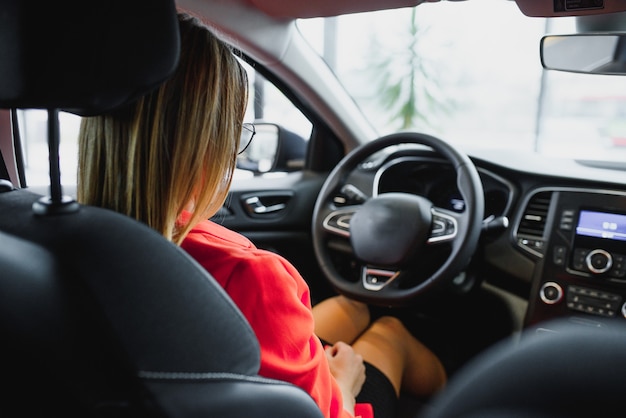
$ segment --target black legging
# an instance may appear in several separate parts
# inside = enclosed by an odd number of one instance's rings
[[[359,394],[355,400],[359,403],[370,403],[374,409],[374,418],[395,418],[398,400],[393,386],[387,377],[378,369],[369,363],[365,362],[366,371],[366,379]]]

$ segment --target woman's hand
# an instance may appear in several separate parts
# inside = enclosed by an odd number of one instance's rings
[[[356,353],[350,345],[342,342],[338,342],[332,346],[326,346],[325,351],[329,364],[331,373],[337,381],[342,393],[344,406],[347,411],[354,415],[355,398],[360,391],[365,380],[365,368],[362,356]]]

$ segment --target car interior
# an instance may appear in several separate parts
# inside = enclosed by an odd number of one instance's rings
[[[2,395],[2,416],[249,416],[252,410],[261,410],[260,416],[322,416],[312,399],[298,387],[258,377],[259,359],[258,343],[245,319],[210,276],[182,251],[149,228],[113,212],[80,206],[72,199],[63,196],[54,157],[50,159],[51,184],[49,196],[42,197],[25,189],[16,190],[8,180],[4,180],[0,206],[3,214],[0,263],[2,287],[3,371],[9,387]],[[170,75],[177,63],[179,47],[178,23],[173,1],[150,1],[127,3],[122,1],[82,5],[78,2],[32,2],[41,12],[40,19],[33,19],[20,1],[2,2],[10,13],[3,13],[2,51],[10,50],[12,60],[2,59],[2,107],[39,107],[49,109],[50,155],[58,154],[58,109],[68,109],[84,115],[111,109],[147,91]],[[82,41],[85,54],[74,55],[69,45]],[[182,276],[187,283],[182,288],[176,284]]]
[[[368,303],[374,316],[391,314],[402,319],[409,329],[443,359],[450,384],[430,400],[401,397],[398,417],[561,417],[622,416],[621,390],[626,379],[626,172],[620,162],[601,166],[593,160],[572,159],[554,165],[509,154],[470,154],[432,134],[407,129],[379,136],[327,66],[309,53],[293,22],[389,9],[420,8],[422,0],[325,0],[314,2],[275,0],[114,0],[105,2],[2,0],[0,23],[0,318],[3,385],[0,416],[49,416],[270,417],[322,417],[309,394],[292,384],[259,376],[259,344],[242,314],[212,277],[184,251],[148,227],[113,211],[77,204],[71,174],[61,170],[63,150],[59,125],[62,115],[91,116],[123,107],[167,79],[176,68],[180,46],[175,12],[181,8],[199,16],[240,53],[243,61],[280,89],[311,122],[308,139],[266,117],[254,117],[259,138],[237,164],[254,175],[234,183],[225,206],[215,219],[266,249],[282,254],[307,278],[314,303],[337,293]],[[613,76],[626,75],[624,33],[605,22],[626,12],[626,5],[618,0],[558,1],[515,0],[521,14],[531,18],[580,17],[580,32],[542,37],[536,49],[545,70]],[[46,151],[33,162],[25,147],[30,132],[20,123],[21,110],[36,109],[46,112]],[[44,186],[29,186],[26,173],[31,163],[49,175]],[[271,156],[259,144],[271,144]]]

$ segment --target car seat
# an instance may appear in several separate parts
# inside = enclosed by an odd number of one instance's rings
[[[524,417],[567,418],[580,418],[595,417],[616,418],[624,416],[623,388],[626,384],[626,325],[622,319],[590,319],[573,317],[558,319],[538,324],[523,331],[518,340],[504,340],[483,352],[460,370],[450,381],[446,389],[438,395],[419,418],[520,418]]]
[[[143,224],[112,211],[80,205],[62,194],[58,161],[58,109],[68,110],[80,115],[91,115],[120,107],[158,85],[174,71],[178,59],[179,39],[175,5],[172,0],[49,1],[45,0],[2,0],[0,11],[0,108],[32,108],[49,109],[50,196],[38,195],[8,182],[7,161],[2,161],[3,180],[0,185],[0,376],[0,417],[72,416],[245,417],[321,417],[321,412],[307,393],[292,385],[258,376],[260,352],[257,340],[247,322],[219,285],[186,253]]]

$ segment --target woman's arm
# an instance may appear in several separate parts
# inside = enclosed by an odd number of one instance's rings
[[[365,381],[365,368],[362,356],[356,353],[350,345],[342,342],[338,342],[332,346],[327,346],[325,350],[331,373],[336,380],[341,391],[343,399],[343,408],[354,416],[355,399]]]

